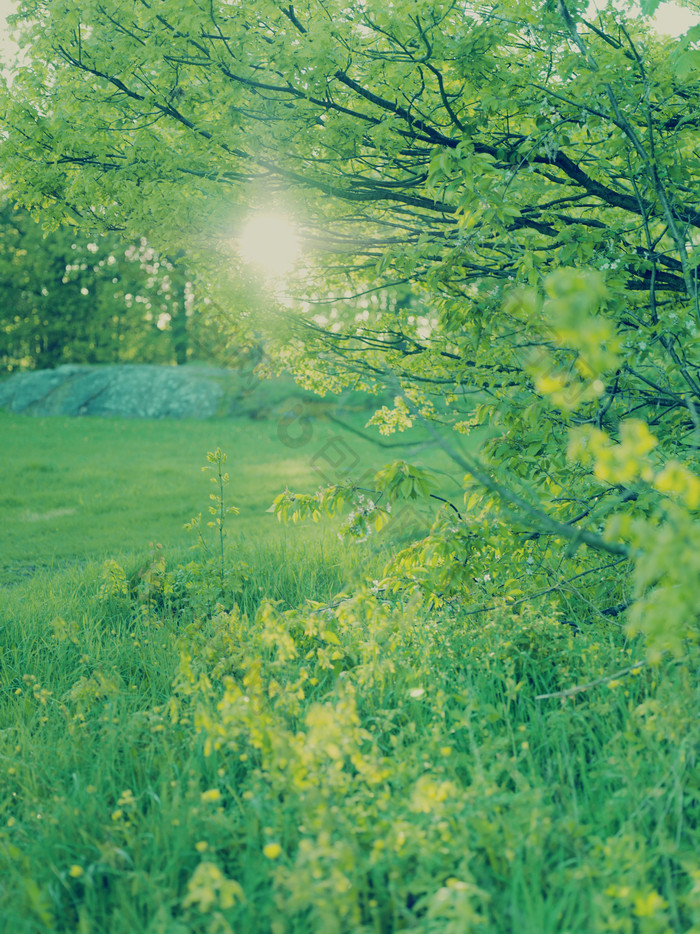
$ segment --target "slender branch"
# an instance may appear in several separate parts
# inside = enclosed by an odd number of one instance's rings
[[[700,305],[688,262],[686,237],[678,229],[676,215],[672,207],[665,188],[660,179],[653,156],[647,152],[633,126],[623,113],[610,83],[605,82],[604,88],[618,126],[625,134],[642,162],[662,208],[663,214],[677,249],[682,266],[687,295],[694,300],[696,321],[700,326]],[[599,72],[599,67],[595,58],[585,45],[563,0],[557,0],[558,9],[571,37],[592,70]]]
[[[552,533],[569,541],[574,545],[581,543],[595,550],[627,558],[632,557],[633,552],[629,546],[619,542],[609,542],[599,535],[578,527],[574,527],[554,519],[541,509],[533,505],[516,493],[495,480],[479,465],[470,458],[457,452],[434,428],[407,396],[401,387],[397,385],[398,392],[402,397],[412,414],[418,418],[444,452],[462,469],[516,512],[524,514],[540,526],[538,530]]]
[[[562,691],[537,695],[535,699],[540,700],[570,697],[589,690],[595,687],[607,684],[618,679],[638,672],[647,665],[647,661],[641,660],[636,662],[632,665],[617,671],[610,675],[585,684],[576,686]]]
[[[553,585],[527,595],[515,601],[509,601],[507,605],[509,609],[556,591],[561,590],[567,585],[572,583],[580,578],[587,576],[593,573],[599,573],[603,571],[617,566],[625,560],[625,558],[618,558],[617,560],[605,565],[589,569],[579,573],[568,579],[559,581]],[[475,609],[468,610],[464,612],[464,616],[478,615],[485,612],[498,609],[497,604],[479,607]],[[603,615],[614,615],[608,611],[603,611]]]

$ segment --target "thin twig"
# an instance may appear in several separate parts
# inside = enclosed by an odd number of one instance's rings
[[[537,530],[541,533],[548,532],[570,541],[573,545],[584,544],[593,549],[626,558],[632,557],[634,551],[622,542],[609,542],[601,536],[582,528],[559,522],[539,507],[533,505],[514,491],[495,480],[475,461],[468,456],[458,452],[445,439],[440,436],[433,426],[422,414],[412,400],[408,398],[398,382],[394,379],[399,394],[404,400],[412,415],[418,418],[435,441],[450,458],[455,463],[474,478],[478,483],[496,495],[507,509],[517,515],[526,515],[541,527]]]
[[[640,660],[632,665],[603,678],[581,685],[576,686],[562,691],[537,695],[535,699],[539,700],[570,697],[586,691],[592,688],[609,683],[617,679],[631,674],[640,670],[647,664],[645,660]]]
[[[534,592],[514,601],[507,603],[507,608],[511,609],[521,604],[558,590],[562,590],[568,585],[580,578],[593,573],[599,573],[614,567],[627,560],[623,557],[606,565],[593,568],[587,570],[579,573],[570,578],[558,581],[553,585]],[[469,609],[464,615],[469,616],[478,614],[500,608],[498,604],[492,604],[492,605]],[[603,611],[603,615],[612,615],[607,611]]]

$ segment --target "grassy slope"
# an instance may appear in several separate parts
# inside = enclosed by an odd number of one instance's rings
[[[345,551],[328,529],[300,538],[263,532],[279,527],[263,510],[281,485],[274,466],[283,463],[291,484],[311,479],[308,450],[281,451],[274,426],[3,419],[0,430],[13,440],[3,453],[5,511],[13,517],[3,542],[7,568],[78,556],[79,566],[40,571],[0,594],[0,930],[21,934],[57,932],[108,934],[221,934],[225,932],[383,934],[401,930],[448,934],[467,932],[683,934],[700,930],[700,791],[697,663],[671,663],[566,700],[536,701],[536,695],[599,678],[634,661],[639,651],[613,628],[580,634],[535,615],[461,618],[456,610],[432,614],[412,604],[392,607],[370,592],[326,610],[303,603],[307,597],[326,603],[351,580],[376,573],[380,557],[367,548]],[[127,591],[91,560],[112,550],[140,552],[121,560],[128,575],[146,561],[146,541],[160,539],[170,568],[183,542],[182,519],[201,509],[207,488],[199,470],[205,449],[219,444],[230,452],[233,500],[250,511],[239,518],[248,535],[232,545],[228,561],[246,561],[246,577],[231,585],[248,617],[217,611],[196,568],[168,594],[145,599],[135,574]],[[26,511],[49,512],[70,501],[77,512],[54,523],[26,522]],[[265,594],[283,603],[258,609]]]

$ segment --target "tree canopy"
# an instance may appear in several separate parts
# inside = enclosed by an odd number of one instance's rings
[[[310,386],[393,386],[396,406],[379,410],[374,420],[387,432],[423,419],[464,476],[465,504],[443,504],[430,537],[398,555],[382,586],[419,588],[433,601],[471,600],[475,612],[494,601],[555,600],[564,612],[573,601],[588,607],[592,620],[627,615],[633,629],[646,631],[652,651],[678,650],[697,632],[700,382],[698,283],[700,26],[676,41],[657,37],[644,19],[611,10],[588,20],[581,2],[410,0],[401,4],[320,0],[291,4],[185,0],[23,0],[18,11],[28,57],[3,96],[1,158],[15,197],[56,223],[142,232],[170,251],[187,241],[204,265],[215,266],[249,206],[276,203],[295,215],[310,262],[298,292],[308,304],[271,335],[270,348]],[[353,484],[308,497],[283,495],[277,508],[290,514],[355,502],[353,531],[384,522],[383,505],[394,497],[430,495],[429,479],[399,463],[378,474],[372,508],[359,508]],[[478,457],[463,441],[480,426],[491,435]]]

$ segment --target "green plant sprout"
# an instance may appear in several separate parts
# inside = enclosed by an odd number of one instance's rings
[[[226,505],[225,489],[230,481],[230,475],[223,469],[227,459],[226,454],[218,447],[213,451],[207,452],[208,465],[202,467],[202,471],[211,473],[210,482],[216,486],[216,491],[210,494],[211,503],[208,508],[209,513],[213,518],[206,523],[207,527],[218,530],[218,550],[220,586],[223,593],[225,582],[225,556],[224,541],[226,537],[226,518],[230,515],[236,515],[240,512],[236,506]],[[189,531],[196,530],[198,537],[198,544],[209,556],[214,557],[213,550],[207,543],[202,532],[202,514],[200,513],[183,526]]]

